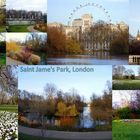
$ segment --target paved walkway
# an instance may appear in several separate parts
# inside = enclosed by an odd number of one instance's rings
[[[30,32],[39,32],[39,31],[34,29],[34,26],[28,26],[27,30]]]
[[[94,132],[72,132],[60,131],[46,130],[44,136],[44,137],[48,138],[46,137],[51,138],[55,138],[67,140],[112,140],[112,132],[110,131]],[[41,129],[27,128],[28,127],[19,126],[19,132],[21,132],[21,133],[30,135],[35,136],[41,136]]]
[[[27,65],[19,61],[12,59],[8,57],[6,57],[6,64],[9,65]]]

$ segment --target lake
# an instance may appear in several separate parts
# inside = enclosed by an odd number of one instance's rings
[[[47,62],[45,62],[49,65],[127,65],[128,63],[128,56],[112,56],[108,53],[110,52],[95,52],[94,54],[90,55],[49,55],[47,59]]]
[[[83,113],[80,114],[79,117],[62,118],[59,118],[55,117],[50,120],[45,117],[45,123],[49,125],[50,126],[54,126],[61,127],[66,126],[74,128],[95,128],[96,124],[98,123],[96,122],[91,118],[90,111],[90,107],[86,106],[88,107],[84,107],[84,109]],[[39,121],[40,120],[39,115],[38,115],[35,113],[28,113],[26,117],[31,121],[35,120]],[[102,121],[98,122],[99,126],[100,125],[103,125],[108,124],[104,121]]]

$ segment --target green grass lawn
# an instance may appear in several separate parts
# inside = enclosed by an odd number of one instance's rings
[[[58,139],[46,138],[33,136],[19,133],[19,140],[61,140],[63,139]]]
[[[140,140],[140,123],[136,122],[127,122],[117,121],[113,121],[112,125],[113,124],[112,128],[113,126],[112,130],[113,134],[112,137],[113,135],[113,140]]]
[[[0,26],[0,32],[5,32],[6,30],[5,26]]]
[[[5,65],[6,63],[6,54],[4,53],[0,53],[0,65]]]
[[[4,111],[13,112],[18,112],[18,106],[16,105],[0,105],[0,111]]]
[[[9,25],[8,28],[9,26],[8,32],[28,32],[27,27],[30,25]]]
[[[113,83],[113,90],[140,90],[140,80],[114,80]]]

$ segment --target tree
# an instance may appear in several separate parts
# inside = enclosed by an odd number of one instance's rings
[[[96,96],[96,95],[94,92],[91,98],[91,115],[95,121],[96,120],[98,122],[102,120],[106,120],[107,121],[111,124],[112,120],[112,89],[110,85],[110,83],[108,80],[107,85],[107,86],[105,90],[104,89],[104,94],[100,97]]]
[[[79,114],[76,108],[75,104],[69,106],[65,106],[67,105],[63,102],[59,102],[57,105],[57,111],[55,115],[61,117],[65,117],[63,118],[68,117],[74,117],[78,115]]]
[[[73,39],[68,38],[66,42],[66,48],[65,49],[68,54],[78,54],[82,53],[82,51],[79,43],[77,42]]]
[[[134,71],[131,69],[127,69],[125,72],[125,76],[128,76],[128,78],[131,78],[131,75],[134,75]]]
[[[123,76],[125,72],[126,68],[125,67],[120,65],[121,66],[113,66],[113,79],[119,79],[123,78]]]
[[[59,102],[57,105],[57,109],[56,116],[60,116],[64,117],[68,115],[66,104],[63,102]]]
[[[110,47],[110,53],[113,54],[117,55],[128,54],[129,52],[129,41],[128,43],[129,37],[129,30],[128,29],[124,30],[122,30],[118,28],[120,30],[116,32],[114,32],[112,33],[116,35],[115,36],[114,39],[112,39]]]
[[[47,100],[48,99],[53,99],[56,93],[57,89],[56,85],[51,83],[47,83],[44,88],[44,92],[45,92]]]
[[[46,96],[46,105],[47,103],[46,107],[47,111],[47,115],[51,118],[53,115],[54,117],[55,111],[55,103],[56,105],[55,97],[57,90],[56,86],[54,84],[48,83],[47,83],[44,89]]]
[[[140,67],[138,67],[138,74],[140,77]]]
[[[48,48],[47,50],[48,54],[59,53],[63,54],[64,52],[65,54],[66,41],[66,37],[62,30],[62,29],[55,27],[48,27]]]
[[[17,75],[16,66],[0,66],[0,85],[4,95],[4,92],[7,93],[8,96],[7,103],[13,104],[17,104],[18,100],[18,90],[17,86],[18,82],[17,79]]]

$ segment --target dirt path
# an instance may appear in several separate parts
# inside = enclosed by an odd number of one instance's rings
[[[39,32],[39,31],[34,29],[34,26],[30,26],[26,29],[30,32]]]
[[[19,61],[12,59],[8,57],[6,57],[6,65],[27,65]]]
[[[71,132],[59,131],[49,130],[45,130],[45,132],[44,137],[53,138],[57,138],[67,140],[112,140],[112,132],[110,131],[94,132]],[[30,135],[35,136],[42,136],[41,133],[41,129],[27,128],[28,127],[19,126],[19,132],[21,133]]]

